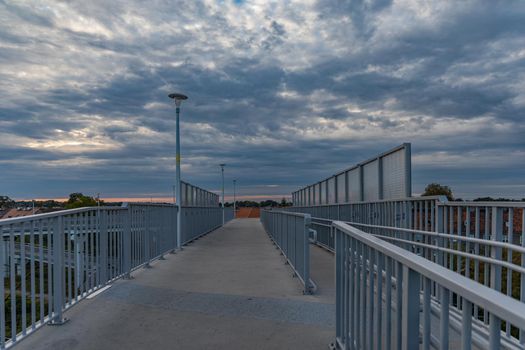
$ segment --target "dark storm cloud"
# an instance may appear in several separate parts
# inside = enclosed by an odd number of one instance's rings
[[[183,173],[186,180],[217,191],[219,184],[218,163],[227,162],[227,178],[237,178],[242,195],[283,195],[403,142],[413,142],[414,193],[419,193],[427,182],[441,182],[451,185],[460,196],[495,195],[525,197],[523,182],[525,147],[524,135],[525,79],[525,4],[509,1],[426,2],[410,1],[334,1],[265,3],[256,1],[206,2],[183,1],[152,1],[146,6],[129,2],[94,2],[40,3],[36,6],[24,6],[9,2],[0,3],[0,162],[2,168],[0,193],[16,197],[62,197],[73,191],[99,192],[106,196],[145,196],[163,194],[170,197],[174,171],[174,107],[166,94],[177,89],[191,95],[182,108],[182,129]]]

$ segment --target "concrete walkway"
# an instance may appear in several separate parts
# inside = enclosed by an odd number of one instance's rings
[[[167,260],[154,262],[153,268],[136,270],[133,280],[119,280],[108,290],[92,299],[82,301],[65,314],[71,321],[60,327],[46,326],[20,343],[18,349],[273,349],[326,349],[335,336],[335,310],[333,294],[333,274],[329,277],[334,258],[328,253],[312,248],[312,262],[319,262],[312,269],[312,277],[319,285],[320,295],[302,295],[302,286],[297,278],[292,278],[292,271],[267,236],[257,219],[237,219],[188,246],[180,253],[166,256]]]

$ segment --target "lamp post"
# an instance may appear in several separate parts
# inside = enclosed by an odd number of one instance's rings
[[[182,249],[181,244],[181,182],[180,159],[180,130],[179,123],[180,108],[182,101],[187,99],[187,96],[179,93],[172,93],[167,96],[175,101],[176,109],[176,193],[177,215],[177,247],[180,251]]]
[[[234,214],[234,219],[236,216],[236,179],[234,179],[233,182],[233,198],[234,204],[233,202]]]
[[[220,164],[219,166],[221,167],[222,183],[222,225],[226,224],[225,223],[225,203],[224,184],[224,168],[226,164]]]

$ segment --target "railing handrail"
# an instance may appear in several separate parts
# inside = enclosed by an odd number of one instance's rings
[[[135,205],[159,207],[172,207],[177,208],[176,205],[169,203],[158,203],[136,202],[127,202],[120,206],[96,206],[62,210],[46,213],[36,214],[4,219],[0,219],[0,226],[23,223],[23,222],[30,221],[53,218],[55,217],[64,216],[86,212],[100,210],[126,210],[131,205]],[[221,207],[199,206],[182,206],[182,208],[209,209],[219,208]]]
[[[449,201],[447,202],[438,202],[437,205],[440,206],[453,206],[476,207],[504,207],[509,208],[507,207],[518,208],[525,208],[525,201],[506,201],[502,202],[496,201],[481,202],[469,201]]]
[[[525,208],[525,201],[482,201],[484,202],[476,201],[450,201],[444,196],[423,196],[419,197],[411,197],[395,199],[388,199],[368,201],[359,201],[335,203],[326,204],[304,205],[293,206],[289,208],[298,208],[325,207],[342,205],[371,204],[390,202],[406,202],[428,200],[435,200],[438,206],[459,206],[482,207],[504,207]]]
[[[288,215],[296,216],[301,217],[311,217],[310,214],[294,212],[290,212],[282,210],[273,210],[263,209],[262,211],[274,213],[280,213]]]
[[[318,207],[322,207],[344,205],[367,204],[372,204],[390,202],[405,202],[427,200],[434,200],[441,204],[450,203],[446,197],[447,196],[436,195],[438,196],[407,197],[403,198],[390,199],[386,199],[367,201],[358,201],[335,203],[325,204],[305,205],[293,206],[290,208],[301,208]],[[461,201],[457,203],[462,203]]]
[[[512,324],[521,325],[525,324],[525,304],[518,301],[495,290],[478,283],[417,255],[349,225],[341,221],[334,221],[333,226],[345,233],[401,263],[421,275],[434,281],[439,285],[459,295],[464,297],[475,304],[483,306],[488,312],[493,313],[499,317],[508,321]]]
[[[0,219],[0,226],[20,223],[26,221],[30,221],[50,218],[75,214],[97,210],[126,210],[126,207],[116,206],[103,206],[99,207],[95,206],[93,207],[86,207],[56,211],[52,212],[30,215],[4,219]]]
[[[394,231],[401,232],[417,234],[434,237],[446,239],[453,239],[455,240],[492,246],[495,247],[505,248],[513,250],[513,251],[525,254],[525,246],[521,246],[516,244],[489,239],[477,238],[442,232],[427,231],[421,230],[387,226],[367,224],[364,224],[356,222],[346,221],[342,221],[350,225],[360,226],[370,228],[374,228]],[[317,218],[312,217],[312,220],[317,219]]]

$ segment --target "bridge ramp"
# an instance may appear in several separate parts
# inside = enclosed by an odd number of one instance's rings
[[[292,272],[266,235],[257,219],[242,219],[233,221],[184,248],[182,252],[166,256],[166,260],[153,263],[151,269],[139,269],[133,274],[134,280],[118,280],[111,288],[92,299],[84,300],[64,314],[71,320],[64,325],[43,328],[19,344],[18,349],[246,349],[326,349],[335,336],[335,308],[332,297],[327,294],[315,295],[302,295],[303,288],[298,279],[292,277]],[[327,254],[320,257],[326,259],[333,259]]]

